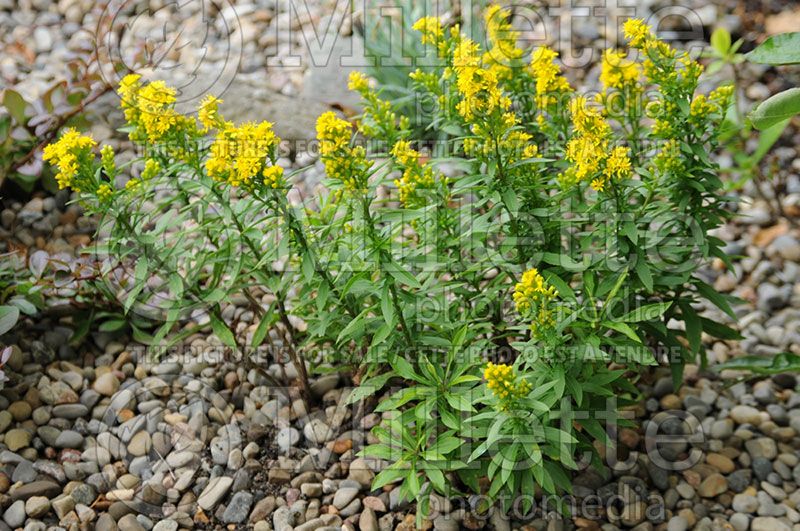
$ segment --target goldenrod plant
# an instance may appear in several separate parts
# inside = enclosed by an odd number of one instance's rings
[[[354,72],[348,84],[364,98],[364,113],[353,123],[330,111],[319,117],[315,131],[327,179],[313,209],[296,206],[286,197],[294,176],[278,166],[278,140],[269,122],[232,124],[221,115],[217,98],[203,100],[196,118],[176,113],[172,89],[129,75],[120,88],[131,139],[142,147],[143,157],[128,164],[117,163],[106,147],[98,159],[93,140],[68,132],[47,153],[61,171],[60,184],[78,189],[81,200],[116,223],[102,244],[121,254],[136,240],[140,251],[124,307],[136,308],[154,270],[164,277],[158,303],[164,323],[149,340],[160,342],[189,334],[192,327],[176,328],[186,308],[202,303],[215,333],[231,348],[260,345],[276,325],[284,332],[288,351],[305,386],[304,352],[349,371],[359,386],[349,397],[354,401],[387,391],[377,410],[391,412],[375,431],[378,441],[362,452],[386,461],[373,487],[399,482],[401,496],[418,501],[419,522],[428,514],[431,494],[482,493],[484,502],[508,509],[518,493],[570,491],[570,472],[600,461],[599,445],[614,446],[607,434],[636,394],[635,377],[646,365],[669,364],[679,385],[685,363],[706,363],[702,334],[729,339],[737,335],[718,318],[699,315],[700,303],[709,303],[735,319],[728,301],[695,273],[713,258],[729,261],[711,232],[729,217],[712,151],[732,93],[728,86],[697,94],[701,64],[657,38],[645,21],[629,20],[623,27],[631,49],[606,51],[602,56],[601,93],[588,96],[568,83],[553,49],[521,50],[505,9],[487,8],[488,42],[484,47],[433,17],[422,18],[413,26],[441,59],[433,70],[411,73],[413,90],[438,103],[429,127],[451,139],[434,154],[414,137],[409,122],[365,75]],[[250,299],[261,321],[252,335],[222,318],[221,304],[238,292]],[[180,244],[166,247],[161,240],[177,225]]]

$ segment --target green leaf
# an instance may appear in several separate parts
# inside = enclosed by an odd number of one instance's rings
[[[629,323],[634,322],[649,321],[659,318],[670,306],[672,302],[658,302],[644,305],[633,310],[616,319],[617,322],[625,322]]]
[[[27,105],[27,103],[19,93],[10,89],[5,89],[3,93],[3,104],[14,119],[17,124],[24,125],[26,124],[25,112]]]
[[[126,327],[127,325],[127,321],[123,319],[116,320],[109,320],[102,323],[98,328],[99,331],[104,332],[112,332],[117,331]]]
[[[643,255],[639,255],[636,260],[635,271],[637,276],[644,286],[648,292],[652,293],[654,287],[653,278],[649,268],[642,256]]]
[[[214,334],[227,346],[233,349],[237,348],[236,340],[233,334],[226,324],[222,321],[213,313],[210,313],[210,320]]]
[[[786,352],[777,354],[773,357],[767,356],[742,356],[714,366],[715,370],[720,371],[728,369],[735,370],[747,371],[763,375],[769,375],[783,373],[800,372],[800,356]]]
[[[389,282],[385,282],[381,294],[381,310],[385,321],[387,325],[392,325],[395,319],[394,306],[391,299],[390,288]]]
[[[755,150],[751,156],[747,158],[746,163],[742,165],[750,169],[756,166],[771,149],[774,144],[779,140],[790,121],[788,118],[764,129],[761,132],[758,136],[758,142]]]
[[[738,318],[726,299],[725,296],[719,293],[710,285],[704,282],[697,280],[695,284],[698,291],[704,298],[712,303],[727,314],[734,320]]]
[[[686,336],[690,346],[691,351],[696,354],[696,353],[700,352],[701,344],[702,324],[697,313],[687,301],[680,301],[679,306],[683,315],[686,332]]]
[[[421,288],[422,286],[415,277],[395,263],[387,264],[388,268],[388,272],[399,282],[408,286],[415,288]]]
[[[0,335],[5,334],[15,326],[19,318],[20,313],[18,308],[14,306],[4,305],[0,307]]]
[[[603,321],[601,324],[606,327],[619,332],[623,334],[637,343],[641,343],[641,340],[634,330],[627,324],[623,322]]]
[[[719,339],[730,340],[739,340],[744,339],[739,332],[721,323],[703,317],[699,317],[702,324],[703,331],[712,336]]]
[[[251,347],[255,349],[259,347],[263,342],[266,336],[269,329],[270,320],[264,315],[258,325],[252,337],[252,343]]]
[[[775,65],[796,64],[800,63],[800,32],[792,32],[777,35],[770,37],[755,49],[745,55],[748,61],[758,63]]]
[[[758,105],[748,116],[756,129],[762,130],[766,129],[783,121],[788,120],[800,112],[800,88],[791,88],[774,95]]]
[[[730,49],[731,45],[731,36],[728,30],[722,27],[718,27],[711,35],[710,42],[713,48],[721,55],[726,55]]]

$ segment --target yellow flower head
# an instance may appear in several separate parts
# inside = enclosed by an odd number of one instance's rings
[[[625,36],[630,42],[630,46],[636,48],[642,48],[647,42],[653,38],[652,30],[650,26],[644,23],[644,21],[640,19],[628,19],[623,26],[623,31]]]
[[[520,281],[515,286],[515,290],[513,296],[517,311],[522,315],[528,314],[532,308],[547,304],[558,296],[556,289],[548,284],[536,268],[532,268],[524,273]]]
[[[561,67],[555,63],[558,53],[546,46],[541,46],[534,51],[531,59],[530,68],[536,82],[536,103],[538,108],[542,109],[546,107],[551,103],[555,101],[554,96],[557,93],[569,92],[572,89],[566,79],[561,74]]]
[[[174,108],[176,100],[176,90],[168,86],[161,80],[157,80],[141,88],[138,93],[137,100],[139,111],[139,116],[148,140],[152,142],[160,140],[171,128],[179,123],[179,115]]]
[[[439,19],[435,17],[422,17],[413,24],[412,29],[421,33],[421,42],[424,44],[433,44],[438,45],[444,36],[444,31]]]
[[[320,155],[326,170],[327,175],[331,178],[340,180],[348,191],[355,191],[365,188],[367,181],[367,171],[372,163],[366,160],[366,150],[361,146],[350,147],[350,143],[352,132],[352,127],[350,123],[338,117],[334,112],[329,111],[319,116],[316,125],[316,129]]]
[[[487,62],[502,65],[506,65],[509,61],[520,58],[523,54],[523,50],[519,49],[516,44],[519,37],[519,33],[513,29],[511,25],[508,21],[510,14],[507,9],[503,9],[497,5],[491,5],[486,11],[484,16],[486,25],[488,39],[491,44],[491,47],[486,55]],[[510,70],[506,70],[503,74],[511,74]]]
[[[275,189],[284,187],[283,174],[284,176],[284,170],[281,166],[273,165],[265,168],[263,171],[263,181],[265,186]]]
[[[101,202],[105,202],[109,200],[113,194],[113,190],[109,184],[104,183],[99,186],[96,192],[97,197]]]
[[[484,377],[487,382],[487,386],[495,397],[501,400],[500,409],[503,410],[508,409],[510,400],[518,398],[522,398],[528,395],[531,390],[531,386],[527,380],[522,379],[518,379],[512,366],[504,364],[495,364],[488,362],[484,372]]]
[[[206,160],[205,167],[208,175],[218,181],[225,181],[232,186],[250,186],[255,184],[255,178],[259,176],[264,177],[263,171],[268,158],[272,155],[275,147],[279,141],[278,137],[274,134],[271,122],[264,121],[259,123],[247,122],[237,127],[227,124],[220,130],[211,147],[211,156]],[[268,181],[268,186],[272,186],[272,181]],[[271,178],[276,176],[268,173]]]
[[[406,166],[417,164],[420,154],[415,150],[410,147],[410,142],[406,140],[398,140],[392,149],[391,153],[399,165]]]
[[[610,128],[598,110],[587,105],[587,99],[583,96],[578,96],[571,100],[569,106],[573,124],[577,133],[584,135],[592,135],[600,137],[606,137],[610,132]]]
[[[141,180],[145,181],[149,180],[158,175],[161,169],[161,165],[157,160],[153,159],[146,159],[144,168],[140,176]]]
[[[137,74],[127,74],[121,81],[117,91],[121,99],[121,104],[126,120],[129,124],[133,124],[138,119],[138,94],[141,87],[140,80],[141,76]]]
[[[622,146],[617,146],[612,151],[606,161],[605,175],[610,179],[615,178],[619,179],[629,177],[631,170],[631,162],[629,156],[629,148]]]
[[[224,101],[212,95],[207,95],[201,102],[198,108],[198,117],[202,125],[202,131],[207,132],[212,129],[224,127],[224,120],[217,110],[219,105]]]
[[[625,55],[612,49],[608,49],[603,53],[600,80],[606,89],[612,88],[619,89],[634,85],[640,79],[640,66],[635,62],[625,58]]]
[[[348,89],[354,91],[361,93],[361,92],[369,90],[369,80],[362,72],[358,71],[353,71],[349,74],[348,81]]]
[[[94,158],[92,150],[96,143],[89,135],[82,135],[72,128],[68,128],[62,134],[58,141],[45,147],[43,151],[43,160],[59,168],[55,177],[60,189],[70,187],[77,191],[81,191],[90,179],[93,172],[91,166]]]
[[[109,145],[105,145],[100,149],[101,157],[101,165],[104,171],[109,178],[113,178],[116,174],[115,155],[113,148]]]

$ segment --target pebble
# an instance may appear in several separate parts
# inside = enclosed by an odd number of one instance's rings
[[[47,497],[41,496],[31,496],[25,503],[25,511],[30,518],[40,518],[49,512],[51,505]]]
[[[759,425],[761,421],[761,413],[755,407],[744,405],[737,405],[731,410],[730,415],[735,422],[739,424],[746,424]]]
[[[359,492],[359,489],[355,488],[341,488],[334,494],[333,505],[338,509],[342,509],[349,504],[355,499]]]
[[[221,518],[222,522],[229,524],[236,524],[245,522],[250,511],[253,501],[253,494],[242,491],[234,494],[231,500],[227,506]]]
[[[211,480],[199,496],[197,500],[198,505],[204,510],[209,511],[226,495],[233,482],[232,478],[224,476],[220,476]]]
[[[755,517],[751,523],[751,531],[791,531],[792,528],[779,519],[774,517]]]
[[[93,389],[98,393],[104,396],[113,396],[119,389],[120,383],[117,377],[112,372],[108,372],[98,377],[93,384]]]
[[[31,435],[29,431],[22,429],[11,429],[5,435],[5,443],[9,450],[15,452],[28,446],[31,441]]]

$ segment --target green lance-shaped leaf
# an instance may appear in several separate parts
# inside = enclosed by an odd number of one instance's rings
[[[792,32],[777,35],[770,37],[760,45],[745,56],[749,61],[757,63],[776,65],[796,64],[800,63],[800,32]]]
[[[800,88],[792,88],[774,95],[758,105],[750,114],[749,117],[754,127],[760,130],[766,129],[783,121],[788,120],[800,112]]]

